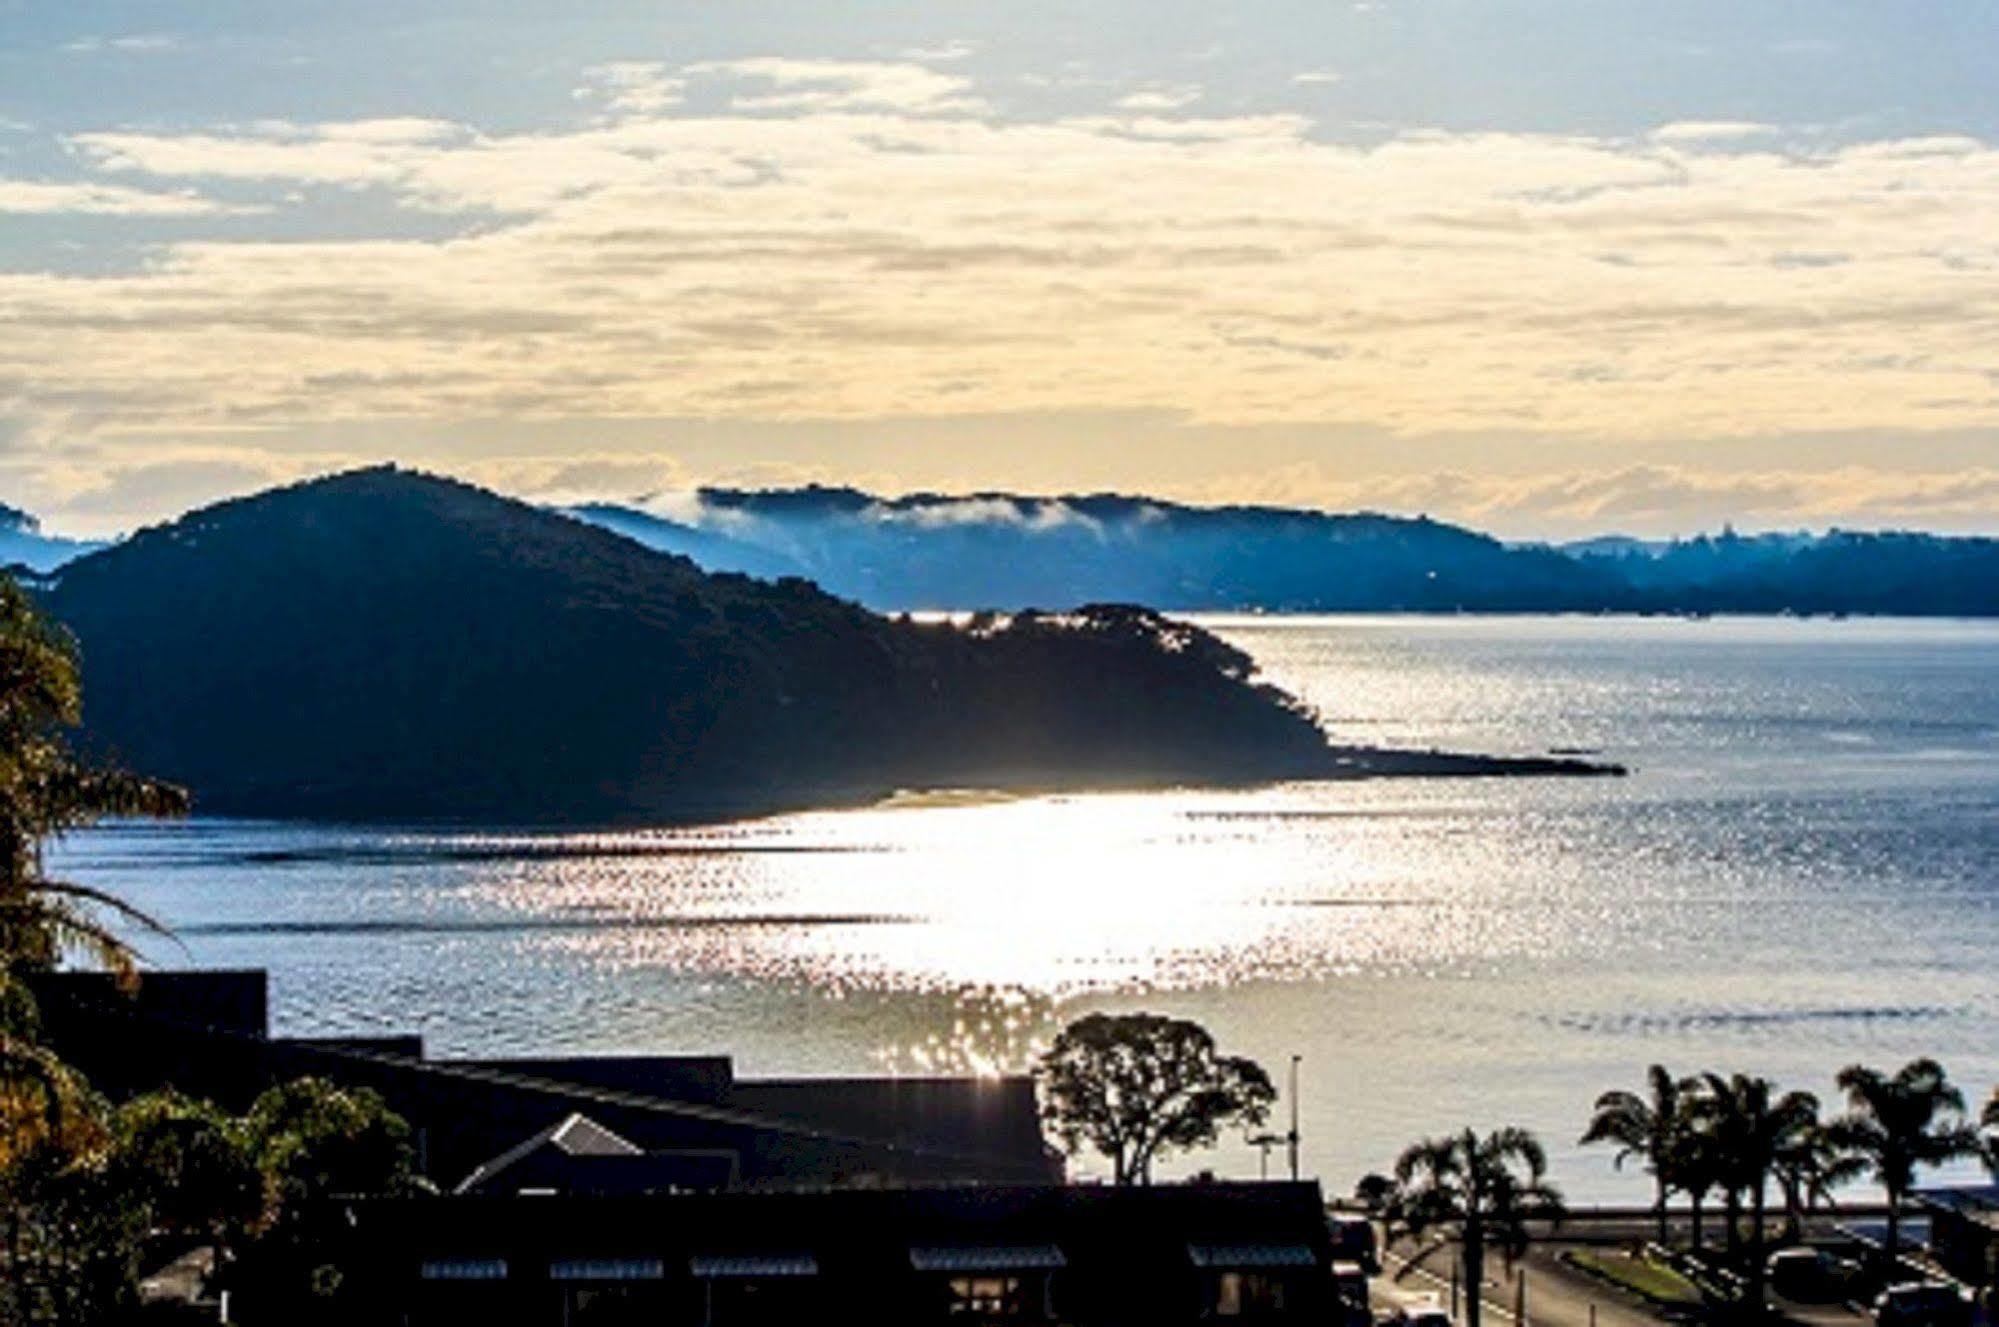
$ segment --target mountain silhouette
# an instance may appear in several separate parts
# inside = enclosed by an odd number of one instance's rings
[[[875,797],[902,787],[1119,785],[1243,781],[1373,772],[1511,772],[1510,765],[1425,756],[1370,759],[1330,748],[1312,717],[1286,695],[1254,681],[1250,659],[1204,631],[1132,607],[981,618],[960,626],[884,618],[799,581],[712,574],[611,532],[454,481],[377,467],[211,506],[69,564],[44,591],[47,606],[81,642],[89,747],[192,789],[205,812],[255,815],[561,822],[649,817],[702,818]]]
[[[1199,507],[1115,494],[1045,497],[999,492],[883,498],[850,488],[811,487],[779,490],[703,489],[669,519],[605,502],[576,511],[658,548],[684,553],[711,569],[766,574],[773,564],[882,611],[974,607],[1071,606],[1096,601],[1138,601],[1166,611],[1802,613],[1999,615],[1999,540],[1895,533],[1768,534],[1651,542],[1609,535],[1555,547],[1509,543],[1444,522],[1363,513],[1337,514],[1268,506]]]

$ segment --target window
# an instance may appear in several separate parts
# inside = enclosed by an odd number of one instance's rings
[[[1281,1279],[1266,1273],[1229,1271],[1218,1275],[1216,1291],[1215,1317],[1249,1317],[1283,1312],[1285,1306],[1284,1284]]]
[[[1021,1278],[1016,1276],[960,1276],[948,1281],[951,1294],[949,1309],[952,1315],[987,1318],[1014,1318],[1027,1316],[1027,1304]]]

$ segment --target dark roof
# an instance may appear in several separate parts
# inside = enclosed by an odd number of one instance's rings
[[[736,1080],[726,1098],[728,1105],[803,1127],[892,1139],[959,1155],[1005,1157],[1030,1166],[1047,1151],[1033,1080],[1025,1076],[991,1077],[820,1077]]]
[[[962,1186],[595,1197],[563,1196],[516,1198],[481,1195],[444,1198],[358,1200],[344,1205],[350,1219],[340,1222],[383,1263],[383,1276],[413,1275],[421,1261],[507,1257],[517,1268],[544,1267],[553,1259],[658,1259],[685,1272],[695,1259],[808,1258],[831,1271],[863,1264],[910,1271],[913,1264],[987,1263],[1002,1257],[1048,1267],[1116,1255],[1189,1270],[1203,1260],[1244,1265],[1325,1264],[1331,1255],[1318,1184],[1270,1182],[1108,1186]]]
[[[455,1189],[460,1193],[477,1192],[538,1152],[549,1150],[568,1158],[583,1157],[644,1157],[644,1150],[580,1113],[572,1113],[565,1118],[532,1135],[513,1147],[475,1168]]]
[[[1918,1205],[1937,1211],[1947,1212],[1999,1231],[1999,1184],[1941,1187],[1915,1190],[1911,1196]]]
[[[309,1074],[376,1090],[424,1136],[431,1174],[448,1181],[526,1135],[579,1112],[652,1153],[673,1153],[683,1160],[675,1178],[649,1180],[647,1188],[717,1182],[717,1156],[735,1153],[730,1172],[743,1182],[763,1185],[873,1180],[1034,1180],[1060,1177],[1060,1166],[1040,1153],[1001,1149],[961,1151],[920,1136],[899,1136],[864,1126],[775,1116],[728,1102],[687,1100],[580,1082],[567,1082],[465,1062],[416,1060],[353,1042],[311,1043],[262,1037],[264,973],[148,973],[137,1001],[123,997],[99,974],[57,974],[60,979],[37,987],[46,1036],[60,1054],[113,1094],[144,1091],[168,1082],[239,1109],[269,1084]]]

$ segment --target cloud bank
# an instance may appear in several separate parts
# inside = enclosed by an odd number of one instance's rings
[[[179,234],[108,270],[0,270],[0,412],[20,433],[97,443],[244,433],[245,438],[362,420],[851,420],[1150,410],[1205,426],[1323,425],[1417,436],[1494,433],[1601,438],[1605,445],[1861,430],[1893,434],[1999,428],[1999,147],[1965,136],[1828,144],[1762,124],[1681,121],[1634,138],[1411,130],[1349,143],[1297,112],[1203,113],[1194,86],[1139,86],[1087,116],[1011,117],[957,64],[760,58],[685,64],[632,59],[578,71],[579,122],[519,133],[426,118],[106,129],[69,136],[80,179],[0,182],[0,211],[179,218],[365,206],[372,233],[306,240]],[[1905,496],[1879,500],[1835,474],[1728,490],[1796,513],[1978,506],[1999,513],[1982,481],[1930,476]],[[1578,511],[1593,500],[1583,489],[1486,487],[1468,510]],[[1479,481],[1442,474],[1405,480],[1412,501],[1432,487]],[[1606,467],[1622,494],[1644,491],[1634,471]]]

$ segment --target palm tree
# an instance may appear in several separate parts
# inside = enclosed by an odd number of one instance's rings
[[[1992,1095],[1984,1107],[1980,1123],[1988,1133],[1985,1143],[1985,1160],[1988,1167],[1995,1175],[1999,1175],[1999,1087],[1995,1087]]]
[[[1698,1101],[1698,1093],[1705,1088],[1700,1079],[1690,1079],[1680,1083],[1683,1127],[1675,1148],[1672,1168],[1680,1188],[1688,1194],[1690,1209],[1690,1246],[1698,1254],[1704,1247],[1704,1208],[1709,1195],[1723,1186],[1723,1166]]]
[[[1900,1256],[1900,1211],[1920,1167],[1937,1165],[1956,1158],[1979,1155],[1980,1136],[1964,1122],[1965,1098],[1936,1060],[1921,1057],[1906,1064],[1892,1076],[1856,1063],[1842,1070],[1835,1080],[1848,1098],[1849,1111],[1829,1126],[1828,1137],[1881,1185],[1888,1198],[1886,1249],[1890,1263]]]
[[[1706,1073],[1696,1109],[1714,1146],[1723,1185],[1730,1197],[1731,1250],[1739,1247],[1739,1233],[1734,1229],[1743,1194],[1748,1196],[1751,1214],[1748,1275],[1750,1303],[1761,1306],[1765,1276],[1763,1252],[1768,1182],[1786,1161],[1797,1156],[1817,1126],[1818,1100],[1813,1094],[1796,1090],[1780,1095],[1768,1079],[1738,1073],[1726,1079],[1715,1073]]]
[[[1389,1206],[1389,1223],[1415,1238],[1436,1230],[1460,1242],[1467,1286],[1466,1319],[1468,1327],[1479,1327],[1486,1250],[1496,1248],[1510,1260],[1524,1253],[1530,1241],[1526,1223],[1531,1220],[1559,1221],[1565,1213],[1559,1192],[1545,1180],[1546,1154],[1533,1133],[1509,1126],[1480,1137],[1473,1131],[1420,1141],[1404,1151],[1395,1165],[1396,1192]]]
[[[1625,1090],[1608,1091],[1597,1098],[1591,1122],[1579,1141],[1584,1145],[1607,1142],[1618,1145],[1613,1164],[1620,1170],[1627,1159],[1641,1159],[1654,1181],[1658,1240],[1663,1246],[1669,1238],[1667,1198],[1679,1184],[1677,1165],[1683,1154],[1687,1120],[1681,1085],[1663,1066],[1655,1064],[1648,1069],[1649,1097]]]
[[[61,734],[81,721],[80,685],[73,641],[39,614],[25,593],[12,580],[0,575],[0,982],[8,982],[22,970],[51,967],[67,953],[81,953],[129,982],[137,965],[133,948],[103,916],[108,912],[129,925],[163,934],[159,924],[105,891],[48,877],[43,850],[50,841],[109,816],[169,816],[184,813],[188,797],[178,788],[121,771],[85,765],[72,754]]]
[[[1800,1237],[1803,1215],[1817,1211],[1821,1202],[1832,1205],[1832,1190],[1860,1177],[1866,1168],[1863,1161],[1847,1152],[1837,1141],[1830,1126],[1815,1126],[1804,1133],[1794,1150],[1779,1160],[1776,1176],[1785,1197],[1786,1213],[1786,1239],[1794,1241]]]

